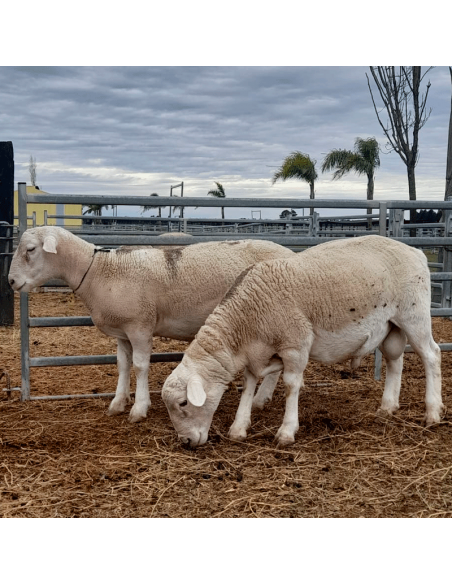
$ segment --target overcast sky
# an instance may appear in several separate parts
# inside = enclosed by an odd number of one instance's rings
[[[295,180],[272,184],[272,175],[285,157],[294,150],[304,151],[317,161],[316,198],[366,198],[366,177],[348,176],[333,182],[331,173],[321,174],[320,167],[325,154],[333,148],[353,149],[355,137],[376,137],[382,150],[381,166],[376,175],[375,199],[408,199],[406,167],[396,153],[385,153],[387,141],[378,123],[371,100],[364,66],[246,67],[64,67],[0,67],[0,141],[12,141],[15,155],[15,181],[30,181],[28,169],[30,154],[37,159],[37,185],[47,192],[73,194],[79,193],[148,195],[155,192],[168,197],[171,186],[184,181],[184,196],[204,197],[217,180],[223,184],[227,197],[309,197],[309,184]],[[444,199],[447,136],[451,102],[451,84],[448,68],[440,65],[428,73],[425,81],[431,81],[428,104],[433,109],[430,118],[420,133],[420,158],[416,171],[418,199]],[[226,209],[226,216],[243,216],[244,210]],[[208,214],[204,209],[189,211],[189,216]],[[265,216],[274,216],[277,211],[265,210]]]

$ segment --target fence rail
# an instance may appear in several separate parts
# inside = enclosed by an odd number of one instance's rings
[[[377,214],[357,216],[360,220],[378,221],[371,232],[365,230],[363,234],[376,233],[413,246],[424,248],[441,248],[443,252],[443,262],[431,262],[431,267],[440,268],[444,271],[431,273],[431,281],[441,288],[441,303],[432,303],[431,316],[452,316],[451,288],[452,272],[452,232],[452,201],[382,201],[287,199],[245,199],[185,198],[159,197],[157,207],[173,206],[184,207],[244,207],[306,209],[322,208],[359,209],[377,210]],[[51,317],[29,318],[28,294],[20,293],[21,352],[22,364],[22,384],[20,388],[12,388],[21,391],[21,400],[38,399],[65,399],[87,397],[109,397],[115,394],[98,394],[31,397],[30,388],[30,367],[66,366],[116,363],[116,355],[99,355],[63,357],[29,357],[29,328],[38,327],[94,326],[90,317]],[[149,202],[148,198],[105,195],[35,195],[26,193],[26,183],[19,183],[19,235],[27,229],[27,203],[52,203],[94,205],[114,205],[141,206]],[[188,245],[200,242],[242,239],[245,234],[229,233],[222,235],[210,233],[177,238],[173,241],[168,238],[164,242],[151,233],[145,234],[126,235],[103,231],[88,233],[84,232],[79,235],[86,241],[99,245],[115,247],[122,245]],[[326,241],[314,227],[316,214],[295,220],[286,219],[277,221],[288,225],[305,220],[310,231],[309,235],[268,233],[246,233],[247,238],[270,240],[292,249],[298,249],[317,245]],[[423,224],[403,225],[403,211],[413,209],[443,209],[444,221],[429,228],[442,228],[443,234],[439,237],[403,237],[402,232],[407,229],[424,228]],[[183,353],[156,353],[151,356],[151,362],[181,361]],[[331,240],[337,235],[357,236],[361,231],[336,230],[328,231]],[[379,379],[381,371],[381,354],[377,348],[375,355],[375,377]],[[452,343],[440,344],[441,351],[452,351]],[[182,222],[186,227],[187,219],[168,218],[167,221]],[[154,221],[165,221],[165,218],[154,218]],[[249,224],[255,225],[254,221],[247,220]],[[357,217],[347,216],[351,221]],[[411,350],[407,345],[406,352]]]

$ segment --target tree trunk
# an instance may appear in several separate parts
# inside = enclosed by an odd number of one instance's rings
[[[309,183],[310,189],[310,199],[315,199],[314,184],[313,180],[312,182]],[[313,215],[314,213],[314,207],[310,207],[310,215]]]
[[[374,177],[372,172],[367,175],[368,176],[367,193],[367,200],[371,201],[372,199],[373,201],[374,193]],[[367,230],[371,230],[372,228],[372,219],[368,218],[368,223]],[[368,207],[367,212],[368,215],[372,214],[373,210],[373,209],[369,208]]]
[[[452,196],[452,95],[451,97],[451,109],[449,122],[448,145],[447,153],[446,172],[446,178],[445,199]],[[452,84],[452,67],[449,67],[450,75]]]
[[[416,201],[416,195],[415,172],[415,164],[411,163],[407,165],[407,169],[409,192],[409,201]],[[410,209],[410,223],[414,224],[416,221],[416,209]],[[416,237],[416,229],[410,229],[410,237]]]
[[[224,213],[224,207],[221,208],[222,215],[222,219],[224,219],[225,218]]]

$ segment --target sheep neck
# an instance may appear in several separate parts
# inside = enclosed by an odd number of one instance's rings
[[[58,251],[54,261],[56,261],[54,277],[61,278],[65,280],[69,286],[74,290],[78,289],[91,264],[93,256],[93,252],[95,248],[93,244],[88,243],[67,231],[58,237]]]
[[[87,268],[78,285],[73,291],[74,293],[80,288],[84,281],[93,263],[97,253],[100,252],[110,252],[110,249],[106,248],[95,248],[93,252],[91,260]]]
[[[233,380],[238,370],[234,361],[232,354],[224,347],[218,347],[214,350],[210,347],[205,345],[196,338],[191,345],[187,348],[186,353],[187,356],[194,359],[201,364],[201,369],[206,372],[211,380],[227,383]]]

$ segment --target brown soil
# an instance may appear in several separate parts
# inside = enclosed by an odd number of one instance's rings
[[[306,388],[300,399],[300,427],[295,445],[278,450],[272,440],[282,420],[284,402],[281,390],[263,412],[256,412],[246,443],[234,443],[226,438],[239,401],[239,379],[226,394],[214,418],[208,443],[195,451],[184,450],[178,441],[158,392],[175,363],[151,365],[150,383],[153,403],[145,423],[130,425],[126,416],[107,417],[108,398],[20,402],[15,392],[9,401],[5,392],[0,394],[0,517],[452,517],[452,420],[447,412],[441,424],[429,429],[423,428],[425,377],[419,357],[408,353],[405,361],[400,410],[395,418],[385,422],[375,417],[384,384],[373,379],[373,357],[368,357],[353,378],[345,365],[325,367],[310,362],[306,374]],[[116,366],[32,368],[31,381],[32,396],[115,392]],[[30,329],[31,356],[95,354],[114,354],[116,341],[103,335],[93,327]],[[87,311],[72,294],[30,294],[31,316],[85,315]],[[20,334],[18,326],[0,328],[0,369],[9,372],[12,387],[20,385]],[[443,399],[450,412],[451,353],[443,353]],[[435,341],[451,342],[452,323],[446,319],[433,319]],[[186,344],[164,339],[155,339],[155,352],[182,352]],[[3,376],[0,387],[7,385]]]

